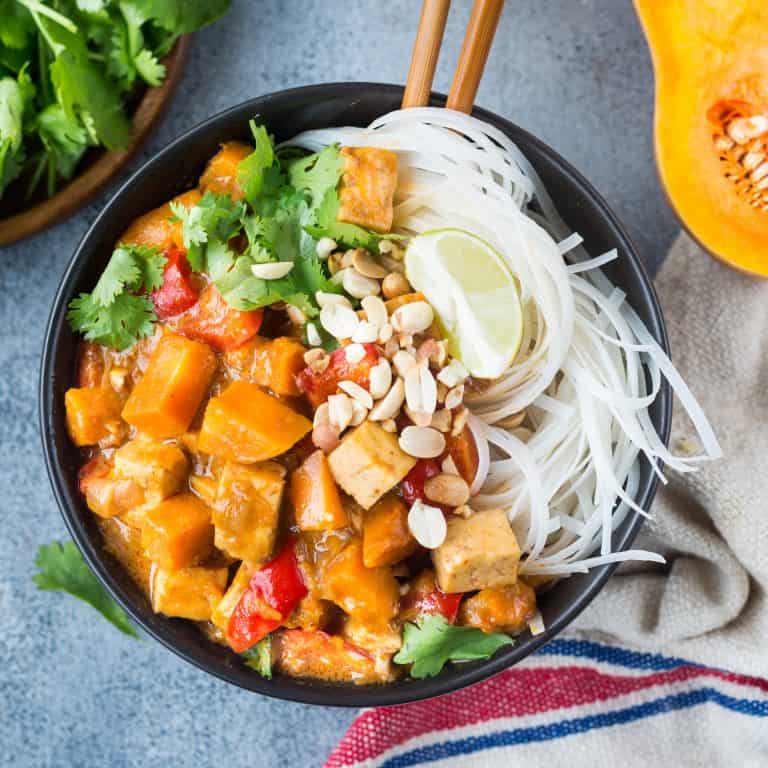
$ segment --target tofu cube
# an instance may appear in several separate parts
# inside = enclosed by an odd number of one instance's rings
[[[214,625],[226,635],[231,615],[240,599],[248,586],[256,567],[244,560],[239,567],[232,582],[224,594],[214,607],[210,619]]]
[[[168,498],[153,508],[146,511],[141,518],[142,546],[152,561],[165,570],[173,571],[188,567],[202,560],[210,553],[213,542],[213,527],[211,523],[211,509],[191,493],[185,492]]]
[[[89,462],[81,468],[79,475],[79,486],[81,493],[85,496],[87,505],[92,512],[105,519],[124,515],[137,508],[142,508],[146,501],[146,497],[142,488],[132,480],[123,478],[117,476],[112,462],[100,457]]]
[[[157,503],[179,491],[183,484],[187,474],[188,464],[185,454],[177,445],[160,442],[141,436],[126,443],[115,452],[113,457],[116,476],[135,481],[144,491],[148,503]]]
[[[377,422],[366,421],[345,436],[340,445],[328,456],[331,471],[338,485],[367,510],[406,475],[416,463],[416,459],[401,450],[395,434],[387,432]]]
[[[339,192],[340,206],[336,220],[362,226],[384,234],[391,230],[393,219],[393,200],[397,182],[397,156],[392,150],[367,147],[343,147],[340,151],[344,166]]]
[[[279,513],[285,482],[285,468],[275,462],[267,462],[252,466],[246,466],[228,461],[222,469],[212,515],[215,532],[215,546],[234,558],[257,564],[264,562],[272,553],[277,533]]]
[[[504,510],[497,509],[476,512],[468,518],[452,516],[448,519],[446,539],[442,545],[431,552],[438,583],[443,592],[450,593],[471,591],[514,584],[517,580],[517,571],[521,552]]]
[[[212,607],[220,601],[226,587],[228,572],[226,567],[192,567],[174,571],[168,571],[157,567],[152,574],[151,587],[151,599],[153,611],[167,616],[183,618],[198,621],[207,621],[211,619]]]

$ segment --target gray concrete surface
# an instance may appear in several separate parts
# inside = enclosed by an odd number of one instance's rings
[[[87,607],[65,596],[37,592],[30,580],[37,545],[66,535],[44,472],[37,429],[37,377],[44,322],[58,281],[75,245],[108,197],[109,190],[68,222],[25,242],[0,250],[0,701],[0,765],[20,768],[50,766],[126,767],[131,766],[320,766],[353,717],[352,711],[315,708],[271,701],[230,687],[197,671],[149,640],[139,644],[119,634]],[[513,0],[506,8],[477,103],[516,121],[549,142],[591,179],[626,223],[651,269],[657,268],[677,228],[658,185],[652,159],[652,78],[649,59],[629,0]],[[184,130],[213,113],[251,96],[306,83],[351,80],[403,82],[420,5],[419,0],[277,2],[238,0],[227,17],[195,37],[183,83],[166,120],[131,168]],[[449,22],[435,87],[447,90],[471,3],[456,0]]]

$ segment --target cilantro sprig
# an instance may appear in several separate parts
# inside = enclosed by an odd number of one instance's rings
[[[49,197],[61,182],[72,177],[88,147],[101,145],[111,150],[125,149],[130,139],[130,124],[125,108],[126,99],[138,80],[152,86],[160,84],[167,73],[160,61],[180,35],[199,29],[225,13],[231,0],[30,0],[0,0],[0,199],[8,185],[22,176],[21,184],[29,197],[44,179]]]
[[[156,317],[152,301],[138,292],[143,291],[150,292],[162,286],[165,258],[155,247],[119,245],[114,251],[92,293],[84,293],[70,302],[67,316],[73,330],[83,334],[87,340],[122,350],[131,346],[136,340],[152,334]]]
[[[90,604],[123,633],[135,638],[139,637],[125,612],[108,594],[83,559],[79,551],[71,541],[53,543],[39,547],[35,561],[38,571],[32,578],[39,590],[52,590],[63,591]]]
[[[267,635],[253,647],[241,654],[243,658],[245,665],[256,671],[263,677],[267,679],[272,679],[272,646],[271,635]]]
[[[420,618],[417,624],[406,623],[404,627],[403,644],[400,650],[394,657],[395,663],[403,665],[411,664],[410,675],[418,679],[438,675],[447,661],[464,661],[485,659],[490,657],[499,649],[514,642],[508,635],[500,633],[486,633],[474,627],[451,625],[441,615],[425,615]]]

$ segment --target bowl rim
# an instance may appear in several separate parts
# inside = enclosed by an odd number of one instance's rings
[[[51,416],[55,346],[72,287],[73,276],[84,256],[84,248],[102,220],[109,216],[124,194],[167,156],[213,123],[226,120],[237,113],[258,113],[260,106],[280,98],[302,97],[314,100],[358,92],[362,89],[391,97],[402,95],[404,86],[371,82],[317,83],[278,91],[244,101],[211,116],[181,134],[143,163],[115,192],[81,238],[63,274],[51,307],[44,335],[39,380],[39,424],[46,469],[56,501],[69,533],[97,578],[137,626],[179,657],[217,678],[247,690],[274,698],[300,703],[347,707],[388,706],[423,700],[456,691],[482,681],[514,665],[560,634],[587,606],[601,590],[619,563],[593,568],[594,578],[542,633],[527,640],[524,646],[517,644],[485,661],[472,663],[448,676],[443,674],[422,680],[359,687],[343,684],[301,685],[301,680],[280,675],[278,686],[255,673],[245,679],[229,673],[227,667],[214,668],[187,650],[179,647],[144,620],[128,594],[111,575],[100,554],[92,544],[78,512],[69,505],[64,479],[66,473],[59,462],[55,446],[57,434]],[[664,318],[656,291],[634,244],[616,215],[586,178],[548,145],[513,122],[476,106],[473,115],[496,126],[505,133],[521,136],[539,151],[591,201],[619,236],[617,244],[639,278],[638,288],[644,295],[658,334],[657,341],[669,356],[669,344]],[[660,392],[660,437],[667,446],[671,427],[672,398],[669,383],[663,380]],[[616,544],[617,551],[628,549],[645,521],[641,515],[634,513],[634,517]],[[635,500],[644,509],[648,509],[658,488],[659,476],[652,472],[643,494]],[[444,93],[432,92],[429,105],[443,106],[446,100]],[[339,700],[334,700],[334,690],[345,692]]]

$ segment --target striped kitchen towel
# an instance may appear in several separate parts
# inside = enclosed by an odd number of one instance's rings
[[[513,766],[557,768],[633,768],[700,767],[768,768],[768,680],[695,664],[683,659],[633,651],[579,639],[555,639],[526,661],[483,683],[437,699],[394,707],[362,711],[329,759],[324,768],[432,766],[436,768],[491,768]]]

